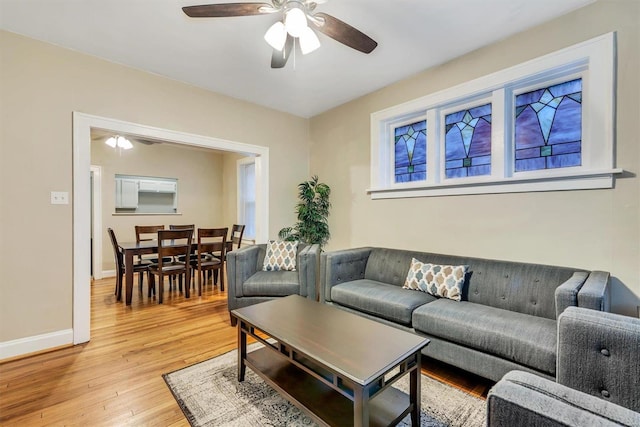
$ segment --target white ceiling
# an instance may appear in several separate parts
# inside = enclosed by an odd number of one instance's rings
[[[278,19],[278,14],[227,18],[188,18],[181,10],[182,6],[234,1],[180,0],[0,0],[0,28],[184,82],[200,87],[303,117],[310,117],[426,69],[593,2],[588,0],[331,0],[318,6],[316,11],[330,14],[352,25],[377,41],[379,46],[369,55],[357,52],[319,33],[322,48],[304,57],[298,52],[283,69],[270,69],[271,49],[263,39],[264,32]]]

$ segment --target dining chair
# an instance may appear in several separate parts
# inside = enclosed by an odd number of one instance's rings
[[[213,285],[217,284],[218,272],[220,272],[220,290],[224,292],[224,260],[226,248],[226,239],[228,228],[198,228],[197,239],[197,250],[196,257],[191,259],[191,266],[198,275],[197,286],[198,284],[198,296],[202,295],[202,283],[204,280],[206,285],[206,272],[214,272]],[[221,255],[214,256],[214,252]]]
[[[166,229],[164,225],[141,225],[143,226],[135,225],[136,242],[139,243],[145,241],[157,240],[157,231]],[[156,255],[147,256],[141,255],[143,256],[138,255],[138,260],[145,260],[151,263],[158,263],[158,259]],[[173,276],[169,276],[170,286],[171,290],[173,286]],[[149,287],[149,298],[155,289],[155,287]],[[172,260],[169,258],[163,261],[168,262]]]
[[[188,224],[178,225],[172,224],[168,226],[170,230],[178,230],[191,229],[193,234],[195,231],[195,224]]]
[[[135,228],[136,238],[136,242],[147,241],[153,240],[157,238],[157,232],[160,230],[164,230],[164,225],[156,225],[142,226],[136,225]]]
[[[191,229],[192,231],[192,241],[194,240],[195,236],[195,224],[170,224],[168,229],[174,230],[178,230]],[[192,251],[190,258],[192,260],[196,259],[196,254]],[[179,262],[180,261],[184,261],[184,257],[178,257]],[[180,290],[182,290],[181,284],[180,286]],[[192,278],[193,276],[193,269],[192,271]]]
[[[157,239],[157,232],[160,230],[164,230],[164,225],[155,225],[143,226],[135,225],[136,242],[139,243],[143,241],[148,241]],[[157,258],[153,257],[143,257],[139,256],[139,259],[145,259],[153,263],[157,263]]]
[[[122,296],[122,289],[123,277],[125,273],[125,267],[123,254],[119,250],[117,239],[114,232],[110,227],[107,231],[111,241],[114,253],[114,257],[116,262],[116,277],[115,294],[117,298],[117,301],[120,301]],[[151,262],[144,260],[139,260],[134,263],[133,268],[134,273],[138,273],[140,291],[142,291],[143,281],[143,277],[145,272],[149,273],[148,267],[151,265]],[[151,293],[150,277],[149,276],[148,281]]]
[[[226,251],[227,253],[233,250],[235,245],[238,250],[241,246],[243,235],[245,229],[245,225],[233,224],[230,236],[226,244]]]
[[[182,257],[186,260],[190,259],[193,230],[189,229],[182,229],[180,230],[159,230],[157,233],[158,237],[158,262],[149,266],[148,268],[151,275],[150,285],[155,289],[155,276],[159,276],[158,299],[159,304],[163,303],[164,283],[164,277],[178,275],[181,284],[183,274],[185,278],[185,297],[190,298],[190,262],[178,261],[178,257]],[[167,259],[171,261],[164,261]]]

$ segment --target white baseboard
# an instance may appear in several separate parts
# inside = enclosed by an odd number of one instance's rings
[[[102,272],[102,278],[116,277],[116,270],[105,270],[103,271]]]
[[[67,329],[45,334],[17,339],[0,343],[0,360],[2,360],[28,354],[73,343],[73,329]]]

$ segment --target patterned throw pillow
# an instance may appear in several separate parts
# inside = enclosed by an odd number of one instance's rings
[[[263,271],[296,271],[296,260],[298,241],[269,240],[267,244],[267,250],[263,265]]]
[[[413,257],[403,288],[423,291],[435,296],[448,298],[453,300],[460,301],[463,287],[468,266],[460,265],[461,266],[440,265],[421,262]]]

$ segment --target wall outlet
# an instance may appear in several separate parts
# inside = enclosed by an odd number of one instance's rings
[[[69,204],[69,192],[53,191],[51,193],[51,204],[60,204],[65,205]]]

